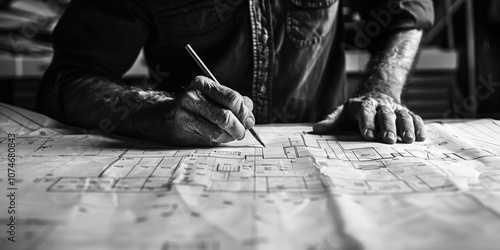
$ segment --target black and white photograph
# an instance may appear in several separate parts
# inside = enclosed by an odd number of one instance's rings
[[[0,250],[446,250],[500,250],[500,0],[0,0]]]

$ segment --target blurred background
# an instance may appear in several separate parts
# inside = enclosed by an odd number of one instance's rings
[[[485,117],[500,118],[500,0],[435,0],[435,26],[425,31],[420,54],[413,74],[403,94],[404,103],[424,118],[480,118]],[[51,33],[70,0],[0,0],[0,101],[29,109],[34,109],[36,93],[41,76],[51,61]],[[363,74],[364,67],[369,57],[368,52],[355,46],[347,46],[347,70],[349,91],[354,92]],[[345,42],[350,45],[355,45],[356,28],[360,21],[359,15],[354,7],[360,0],[344,0],[342,10],[345,20]],[[143,58],[140,54],[136,62],[124,78],[128,82],[143,82],[147,75],[147,68]]]

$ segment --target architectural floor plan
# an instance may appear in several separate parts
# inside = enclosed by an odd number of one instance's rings
[[[448,123],[438,122],[427,124],[428,140],[412,144],[398,143],[392,145],[365,141],[356,133],[313,135],[311,125],[263,125],[255,128],[268,147],[262,147],[248,134],[244,139],[212,148],[170,148],[156,143],[117,136],[110,137],[82,129],[67,127],[39,114],[0,104],[0,188],[6,192],[0,199],[0,228],[11,222],[7,207],[9,190],[16,191],[16,243],[9,242],[8,226],[0,231],[0,248],[11,249],[176,249],[308,249],[496,249],[500,243],[500,122],[493,120],[479,120]],[[8,154],[9,134],[15,134],[16,170],[14,186],[8,177],[9,159]]]

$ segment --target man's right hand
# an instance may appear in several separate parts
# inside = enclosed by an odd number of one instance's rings
[[[203,76],[197,76],[192,81],[188,87],[187,91],[177,98],[166,105],[167,109],[157,110],[144,115],[142,120],[136,122],[137,126],[149,139],[158,140],[164,144],[178,146],[216,146],[223,143],[235,140],[240,140],[244,138],[246,130],[252,128],[255,124],[255,118],[252,112],[253,108],[253,103],[250,98],[241,95],[237,92],[229,88],[219,84],[208,78]]]

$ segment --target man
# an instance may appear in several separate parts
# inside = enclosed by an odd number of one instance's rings
[[[432,2],[428,0],[372,0],[361,3],[360,12],[366,21],[357,38],[359,43],[370,48],[373,55],[367,70],[368,74],[356,96],[349,99],[345,96],[344,57],[342,38],[343,29],[340,0],[73,0],[54,31],[54,55],[52,64],[45,74],[39,94],[38,106],[40,111],[52,117],[74,125],[100,129],[107,133],[120,133],[159,141],[168,145],[189,146],[209,146],[243,138],[246,130],[258,123],[270,122],[276,112],[294,114],[293,122],[319,122],[312,127],[316,133],[326,133],[340,127],[351,118],[358,122],[361,134],[368,140],[381,140],[387,143],[396,143],[398,134],[407,143],[426,139],[423,120],[400,104],[401,91],[412,66],[422,33],[421,29],[431,25],[433,18]],[[125,86],[121,81],[121,77],[133,63],[142,47],[153,78],[157,80],[155,84],[136,87]],[[194,48],[223,86],[217,85],[203,74],[183,47],[189,43]]]

